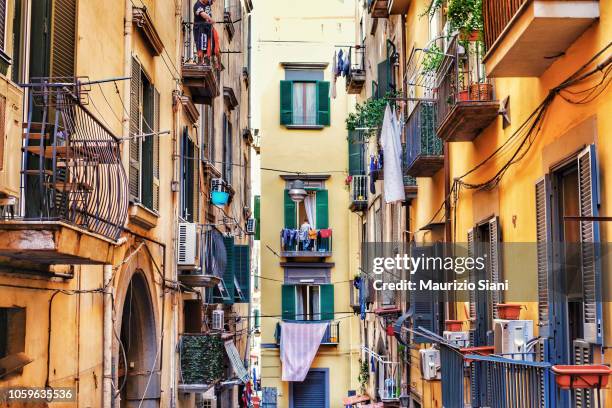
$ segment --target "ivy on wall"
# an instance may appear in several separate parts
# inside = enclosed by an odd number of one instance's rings
[[[224,348],[222,339],[218,336],[206,335],[196,335],[194,336],[183,336],[181,340],[180,351],[180,356],[183,384],[211,384],[221,379],[224,371]]]

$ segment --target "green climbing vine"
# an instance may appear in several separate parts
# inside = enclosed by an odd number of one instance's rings
[[[367,361],[368,360],[364,360],[360,359],[359,362],[360,371],[359,372],[358,380],[360,384],[362,393],[365,393],[367,383],[368,383],[370,376],[369,369],[369,365]]]
[[[181,340],[181,350],[180,354],[183,383],[188,384],[211,384],[221,379],[223,375],[224,367],[224,349],[222,340],[219,336],[207,335],[199,335],[197,336],[183,336]]]

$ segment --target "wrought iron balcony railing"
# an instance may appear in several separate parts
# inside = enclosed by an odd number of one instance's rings
[[[489,50],[508,25],[522,5],[529,0],[509,0],[505,1],[489,0],[485,0],[483,3],[483,18],[485,26],[484,33],[484,40],[486,49]]]
[[[193,31],[194,23],[190,22],[182,22],[183,41],[182,54],[182,75],[184,85],[190,88],[193,102],[201,104],[210,104],[213,98],[220,94],[218,73],[220,73],[212,61],[199,61]]]
[[[103,124],[87,110],[80,85],[70,86],[58,82],[52,83],[48,78],[39,80],[30,90],[29,101],[30,109],[27,122],[24,126],[24,142],[22,162],[23,219],[35,221],[61,221],[114,240],[118,239],[123,229],[128,214],[128,180],[121,160],[120,149],[120,140]]]
[[[350,186],[349,190],[350,192],[350,201],[351,199],[350,207],[351,211],[362,211],[367,208],[368,200],[369,176],[365,175],[351,175]]]
[[[434,175],[437,171],[443,167],[444,160],[443,155],[443,142],[437,137],[436,130],[436,104],[432,102],[418,101],[406,122],[406,165],[405,170],[408,175],[416,177],[429,177]]]
[[[318,234],[316,239],[305,238],[301,237],[301,231],[298,229],[283,229],[280,238],[281,256],[286,257],[317,257],[319,258],[332,256],[332,245],[333,241],[330,228],[324,231],[329,231],[329,236],[323,237],[321,235],[321,230],[317,230]]]
[[[321,345],[335,345],[339,344],[340,340],[339,336],[340,336],[340,321],[332,321],[328,322],[328,326],[322,338]],[[277,323],[275,334],[275,338],[276,344],[280,344],[280,340],[282,335],[282,332],[280,323]],[[307,321],[303,324],[309,324]]]
[[[352,94],[360,94],[366,81],[365,58],[366,52],[365,45],[357,45],[359,46],[349,47],[348,55],[349,61],[349,68],[346,80],[346,85],[347,93]]]

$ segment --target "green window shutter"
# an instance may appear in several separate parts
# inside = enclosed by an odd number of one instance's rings
[[[234,247],[235,253],[235,262],[234,266],[237,279],[239,285],[243,295],[243,300],[236,303],[249,303],[250,299],[250,245],[237,245]]]
[[[260,313],[259,309],[254,309],[254,326],[255,328],[259,328],[260,326]]]
[[[331,106],[329,92],[330,94],[330,83],[326,81],[317,81],[317,124],[323,126],[330,126],[330,108]]]
[[[328,197],[328,190],[317,190],[316,195],[316,229],[324,229],[329,227]]]
[[[389,82],[389,62],[390,61],[386,60],[378,64],[378,75],[377,98],[383,98],[390,89]]]
[[[410,291],[410,303],[413,310],[413,326],[416,328],[422,327],[435,333],[438,333],[436,321],[437,311],[436,303],[433,291],[425,290]],[[414,258],[420,257],[422,255],[426,257],[433,255],[432,247],[427,246],[425,247],[412,247],[410,255]],[[425,270],[421,270],[415,275],[415,279],[425,280],[433,278],[433,271]],[[413,338],[414,343],[420,344],[425,343],[429,343],[432,341],[418,334],[414,333]]]
[[[284,195],[284,210],[285,224],[285,228],[293,229],[297,228],[296,211],[296,203],[292,200],[288,194],[289,190],[286,189]]]
[[[321,320],[334,320],[334,285],[332,284],[320,285],[320,300]]]
[[[282,284],[282,320],[295,320],[296,308],[295,300],[296,294],[296,285],[288,285]]]
[[[227,257],[226,269],[223,275],[223,279],[225,284],[225,287],[228,293],[229,298],[223,302],[226,304],[234,304],[235,292],[234,278],[235,268],[235,252],[234,237],[224,237],[223,239],[224,241]]]
[[[255,240],[260,240],[260,225],[261,213],[260,215],[261,209],[260,210],[261,203],[260,205],[261,198],[258,194],[254,198],[254,217],[256,221],[255,224]]]
[[[289,125],[293,124],[293,81],[280,81],[280,125]]]
[[[132,75],[130,85],[130,90],[131,94],[130,101],[130,135],[136,135],[140,134],[140,109],[141,87],[141,66],[137,59],[132,58]],[[129,145],[129,187],[130,199],[140,202],[140,196],[141,144],[141,138],[130,138]]]
[[[155,211],[159,211],[160,195],[160,144],[159,135],[155,135],[153,138],[153,208]],[[160,132],[160,93],[156,88],[154,91],[154,132]]]
[[[349,175],[361,175],[365,174],[365,164],[363,144],[359,140],[358,131],[350,131],[349,134],[348,152],[349,156]]]

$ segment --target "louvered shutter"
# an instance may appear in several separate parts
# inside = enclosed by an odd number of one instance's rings
[[[328,197],[328,190],[317,190],[316,195],[316,229],[325,229],[329,227],[329,220]]]
[[[293,124],[293,81],[280,81],[280,125],[289,125]]]
[[[296,286],[283,284],[282,287],[282,310],[281,312],[283,320],[296,320]]]
[[[132,58],[132,73],[130,90],[131,94],[130,99],[130,129],[129,152],[129,184],[130,198],[136,201],[140,201],[140,190],[141,150],[141,139],[133,137],[141,133],[140,115],[141,95],[141,66],[137,59]]]
[[[389,62],[390,61],[386,60],[378,64],[378,75],[377,92],[376,97],[381,98],[385,97],[390,88],[389,83]]]
[[[75,76],[76,25],[77,9],[77,0],[52,0],[51,46],[51,61],[50,68],[51,76],[56,78],[61,77],[71,78]]]
[[[260,227],[261,211],[261,202],[260,204],[261,199],[260,195],[256,195],[254,198],[254,217],[256,222],[255,223],[255,235],[254,239],[256,240],[260,240],[261,231]]]
[[[160,197],[160,138],[159,134],[160,128],[160,93],[156,88],[154,91],[154,130],[157,134],[153,138],[153,208],[155,211],[159,211]]]
[[[502,259],[500,251],[501,251],[501,231],[498,217],[495,217],[489,221],[489,265],[490,269],[488,278],[491,282],[496,283],[500,282],[501,278]],[[489,315],[497,319],[497,304],[501,301],[500,297],[501,295],[500,291],[495,290],[489,292],[491,297],[490,307],[491,309]]]
[[[237,303],[248,303],[250,300],[250,245],[235,245],[235,268],[237,280],[243,295],[242,301]]]
[[[545,177],[537,181],[535,186],[536,228],[537,254],[538,296],[538,304],[539,336],[546,337],[552,334],[552,303],[550,298],[552,285],[552,245],[550,187],[550,179],[547,174]]]
[[[323,126],[330,126],[330,112],[331,108],[330,95],[330,83],[326,81],[317,81],[317,124]]]
[[[193,154],[190,159],[193,171],[193,203],[192,216],[193,222],[198,222],[200,218],[200,191],[202,190],[200,187],[200,166],[201,164],[199,160],[195,160],[193,159],[199,157],[199,150],[196,144],[192,143],[193,150]]]
[[[438,332],[435,322],[437,305],[435,304],[434,291],[430,290],[415,290],[410,292],[410,303],[413,310],[413,328],[417,330],[421,327],[429,331],[436,333]],[[420,285],[420,281],[426,281],[432,279],[433,271],[429,270],[419,269],[412,276],[418,289]],[[420,247],[412,246],[410,256],[413,258],[419,258],[423,256],[426,258],[432,256],[432,247]],[[426,337],[415,334],[413,336],[413,342],[419,344],[433,342]]]
[[[476,304],[476,295],[475,291],[468,291],[469,299],[469,317],[471,322],[470,339],[470,344],[474,347],[474,329],[476,325],[477,321]],[[475,245],[474,236],[475,232],[474,229],[469,229],[467,236],[467,246],[468,258],[473,258],[475,255]],[[475,277],[473,271],[469,269],[468,274],[468,278],[469,282],[475,282]]]
[[[573,363],[576,365],[586,365],[593,364],[593,346],[586,341],[582,340],[573,340]],[[592,408],[596,406],[595,403],[593,390],[587,389],[575,389],[574,396],[574,407],[579,408]]]
[[[310,371],[303,382],[294,382],[291,384],[292,388],[292,401],[291,408],[329,408],[329,393],[327,387],[327,376],[325,372],[321,371]]]
[[[291,198],[288,193],[289,191],[287,188],[284,193],[284,208],[285,228],[292,229],[297,228],[296,211],[296,204]]]
[[[360,139],[358,131],[349,131],[349,141],[348,145],[349,155],[349,175],[361,175],[365,174],[365,166],[364,149],[364,145]]]
[[[601,265],[600,252],[598,246],[600,242],[599,229],[599,223],[595,221],[580,221],[581,263],[583,279],[584,317],[584,340],[594,344],[602,344],[602,324]],[[598,178],[595,145],[590,145],[581,152],[578,157],[579,208],[580,216],[585,217],[598,217],[598,207],[599,203],[598,192]]]
[[[234,237],[225,237],[223,238],[227,256],[227,261],[226,268],[223,275],[223,280],[225,284],[225,288],[227,292],[228,298],[223,302],[226,304],[234,304],[235,290],[234,280],[235,268],[235,254]]]
[[[6,53],[6,31],[7,5],[7,0],[0,0],[0,50]]]
[[[321,320],[334,320],[334,309],[335,305],[334,298],[334,284],[326,284],[320,286],[320,302]]]

